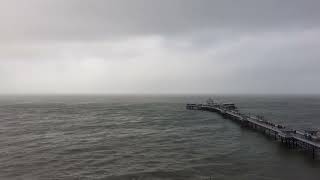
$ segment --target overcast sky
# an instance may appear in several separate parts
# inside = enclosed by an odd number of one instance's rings
[[[210,94],[320,94],[320,0],[314,0],[180,0],[12,0],[0,0],[0,93],[5,94],[53,93],[126,94],[172,94],[186,93],[199,94],[203,93]]]

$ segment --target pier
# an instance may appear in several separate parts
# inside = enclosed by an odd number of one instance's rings
[[[311,155],[313,159],[317,159],[320,151],[320,132],[317,130],[309,130],[299,131],[301,130],[288,129],[284,126],[279,124],[274,124],[273,122],[265,120],[262,116],[249,115],[239,112],[236,106],[232,103],[217,103],[210,99],[209,99],[206,104],[187,104],[186,107],[189,110],[197,110],[213,112],[217,113],[224,117],[224,118],[232,120],[240,124],[241,126],[259,131],[271,137],[276,141],[280,142],[287,146],[288,148],[300,150],[304,151]]]

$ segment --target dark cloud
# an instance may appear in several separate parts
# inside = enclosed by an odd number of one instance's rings
[[[202,30],[227,30],[233,32],[264,31],[279,28],[285,29],[318,27],[320,14],[320,1],[314,0],[300,1],[302,0],[286,0],[282,1],[274,0],[259,1],[253,0],[226,0],[222,1],[206,0],[112,0],[107,1],[95,0],[12,0],[4,1],[2,0],[0,6],[0,23],[1,27],[0,34],[0,39],[9,41],[52,40],[56,41],[63,40],[78,40],[82,41],[91,40],[100,40],[138,35],[155,34],[173,35],[185,32],[190,32]]]
[[[207,0],[65,0],[0,0],[0,93],[234,93],[238,94],[265,93],[283,93],[316,94],[320,92],[320,20],[320,0],[267,0],[263,1],[253,0],[225,0],[221,1]]]

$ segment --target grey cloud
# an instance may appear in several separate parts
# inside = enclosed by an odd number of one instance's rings
[[[263,1],[249,0],[244,0],[240,1],[232,0],[217,1],[211,0],[130,0],[110,0],[106,1],[94,0],[14,0],[8,1],[2,0],[0,6],[0,22],[1,27],[0,34],[1,41],[9,41],[74,40],[80,41],[95,40],[100,40],[125,37],[135,35],[152,35],[156,34],[173,35],[185,32],[191,32],[205,29],[212,30],[228,30],[232,32],[248,32],[279,28],[285,29],[318,27],[320,14],[320,1],[314,0],[300,1],[302,0],[286,0],[282,1],[274,0]]]
[[[204,48],[195,48],[193,42],[194,38],[182,40],[167,39],[162,37],[141,37],[136,39],[108,44],[85,45],[73,44],[57,46],[58,50],[48,53],[47,57],[53,58],[47,62],[40,59],[0,61],[0,79],[1,83],[0,92],[23,93],[243,93],[247,94],[256,93],[317,93],[320,89],[320,65],[318,48],[320,44],[319,40],[314,38],[320,34],[319,29],[309,31],[285,33],[274,32],[258,34],[222,41],[218,44],[210,43]],[[98,54],[108,47],[113,47],[115,53]],[[122,56],[133,52],[134,56]],[[57,48],[46,47],[50,50]],[[64,52],[60,54],[60,50]]]
[[[244,93],[248,94],[255,93],[320,93],[320,50],[320,20],[320,1],[304,1],[296,0],[278,1],[274,0],[262,1],[250,0],[236,1],[226,0],[222,1],[204,0],[110,0],[106,1],[90,0],[0,0],[0,93]]]

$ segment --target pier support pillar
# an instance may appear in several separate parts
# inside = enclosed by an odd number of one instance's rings
[[[312,150],[312,156],[314,160],[315,158],[315,147],[313,145]]]

